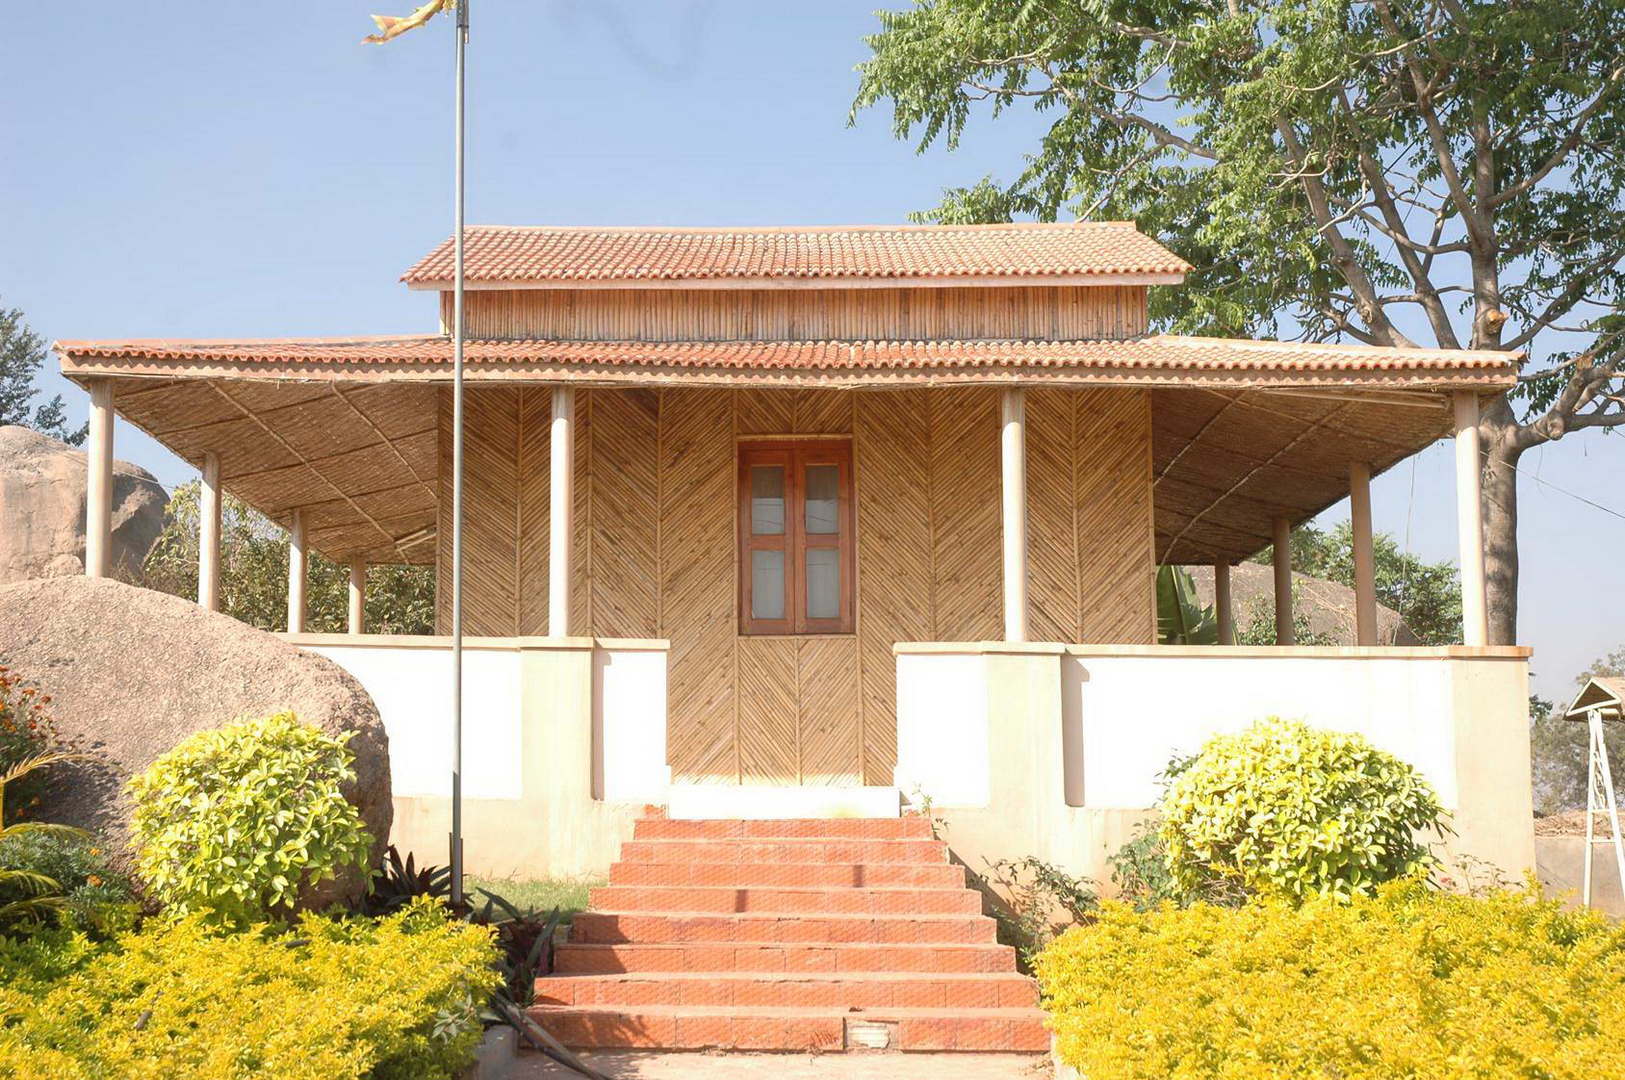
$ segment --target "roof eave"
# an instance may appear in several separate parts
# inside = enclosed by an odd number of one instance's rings
[[[1188,271],[1137,271],[1133,272],[1050,275],[944,275],[901,277],[867,277],[828,275],[760,277],[658,278],[547,278],[516,280],[465,280],[465,291],[562,290],[805,290],[992,287],[1099,287],[1177,285],[1184,281]],[[419,278],[406,274],[399,279],[413,291],[451,292],[453,280],[440,276]]]

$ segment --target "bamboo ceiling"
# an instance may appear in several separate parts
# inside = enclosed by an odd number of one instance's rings
[[[439,468],[436,449],[437,388],[436,384],[122,376],[113,378],[115,412],[197,467],[209,451],[219,454],[224,489],[282,524],[302,509],[310,547],[337,561],[433,563]],[[1378,473],[1449,433],[1449,396],[1435,392],[1351,388],[1341,389],[1190,388],[1152,390],[1155,527],[1157,560],[1176,563],[1239,562],[1270,543],[1272,518],[1305,521],[1348,494],[1348,462],[1365,461]]]

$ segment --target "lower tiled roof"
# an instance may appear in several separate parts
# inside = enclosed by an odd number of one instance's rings
[[[473,369],[521,376],[527,369],[578,369],[632,374],[637,371],[784,374],[888,373],[893,376],[1019,372],[1042,379],[1046,371],[1069,377],[1097,373],[1116,382],[1140,374],[1159,379],[1212,375],[1264,385],[1278,381],[1393,382],[1511,386],[1521,354],[1493,351],[1412,349],[1159,335],[1127,340],[1047,341],[846,341],[596,342],[535,340],[478,340],[465,343],[465,361]],[[216,375],[331,376],[344,374],[440,376],[452,360],[452,343],[446,335],[296,339],[61,341],[55,346],[67,374],[205,371]]]

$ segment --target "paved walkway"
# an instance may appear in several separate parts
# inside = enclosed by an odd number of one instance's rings
[[[614,1080],[754,1080],[770,1076],[774,1080],[1047,1080],[1052,1074],[1047,1056],[1001,1054],[853,1053],[817,1055],[791,1054],[619,1052],[603,1051],[583,1055],[583,1059]],[[506,1074],[509,1080],[581,1080],[579,1075],[538,1055],[525,1054]]]

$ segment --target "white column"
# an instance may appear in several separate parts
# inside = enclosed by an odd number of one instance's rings
[[[1273,557],[1276,637],[1278,645],[1295,645],[1295,632],[1292,597],[1291,538],[1291,522],[1284,518],[1276,518],[1273,523]]]
[[[1349,469],[1351,513],[1352,550],[1354,567],[1356,612],[1356,644],[1363,646],[1378,645],[1378,634],[1370,486],[1371,472],[1367,463],[1350,463]]]
[[[363,559],[355,559],[350,562],[349,573],[347,632],[352,635],[361,635],[364,629],[364,601],[367,564]]]
[[[1027,554],[1025,422],[1024,391],[1018,387],[1004,389],[1001,401],[1002,517],[1004,640],[1014,642],[1026,641],[1028,635],[1027,612]]]
[[[1215,594],[1218,645],[1235,645],[1234,609],[1231,582],[1231,565],[1225,562],[1216,562],[1214,566]]]
[[[552,392],[552,417],[550,433],[550,527],[548,557],[549,602],[548,607],[548,636],[565,638],[570,632],[569,619],[573,553],[573,483],[575,396],[572,387],[555,387]]]
[[[1464,644],[1469,645],[1486,645],[1488,638],[1487,608],[1485,581],[1478,398],[1473,391],[1458,391],[1453,396],[1455,431],[1458,538],[1462,593]]]
[[[85,533],[85,573],[91,577],[107,577],[110,571],[114,415],[112,403],[112,384],[106,379],[98,379],[89,386],[90,403],[88,440]]]
[[[296,634],[305,632],[306,602],[306,582],[307,562],[303,519],[301,511],[295,510],[292,515],[289,530],[288,608],[287,631]]]
[[[199,506],[199,548],[198,603],[207,610],[216,611],[220,609],[219,593],[222,513],[219,458],[215,452],[205,452],[201,475]]]

